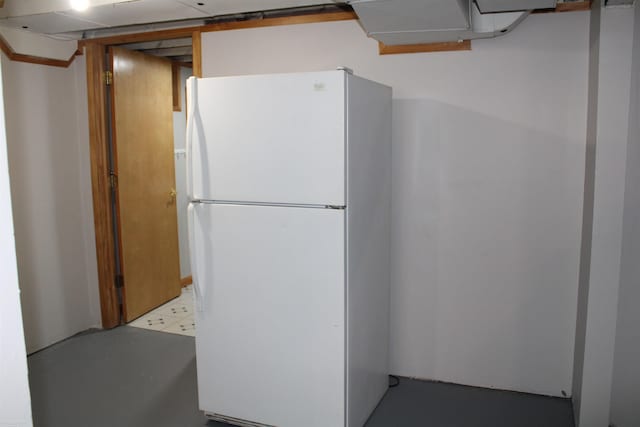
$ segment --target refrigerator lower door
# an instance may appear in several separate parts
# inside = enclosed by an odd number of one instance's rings
[[[345,290],[344,211],[328,209],[216,204],[193,204],[191,210],[192,261],[195,285],[199,302],[196,314],[196,344],[199,402],[201,409],[214,418],[232,420],[241,425],[268,425],[283,427],[344,427],[345,413]]]

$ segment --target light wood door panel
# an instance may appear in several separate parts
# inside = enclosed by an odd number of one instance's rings
[[[118,180],[118,205],[120,240],[120,256],[124,281],[124,317],[127,322],[134,319],[180,294],[179,254],[174,167],[172,82],[171,63],[164,59],[120,48],[110,47],[113,75],[112,89],[115,157],[115,168]]]

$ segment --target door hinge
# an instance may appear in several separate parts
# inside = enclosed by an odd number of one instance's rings
[[[104,71],[103,74],[103,80],[105,84],[106,85],[108,86],[112,84],[113,80],[113,75],[112,71]]]
[[[109,184],[111,189],[115,190],[117,186],[117,177],[115,174],[111,174],[109,177]]]
[[[115,277],[115,288],[118,289],[123,288],[124,286],[124,279],[123,275],[119,274],[118,273]]]

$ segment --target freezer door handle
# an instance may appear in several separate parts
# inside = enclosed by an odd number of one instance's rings
[[[187,110],[186,137],[186,181],[187,199],[190,201],[194,200],[193,181],[193,143],[195,119],[197,106],[197,77],[189,77],[187,81],[187,99],[188,103]]]
[[[200,277],[198,267],[198,253],[196,252],[195,231],[195,219],[196,221],[195,212],[196,208],[193,203],[189,203],[187,219],[188,223],[188,236],[190,256],[193,288],[194,292],[195,306],[197,311],[204,311],[204,296],[200,281]]]

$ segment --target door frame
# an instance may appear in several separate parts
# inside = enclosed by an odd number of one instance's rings
[[[201,31],[192,29],[185,29],[181,31],[167,31],[123,36],[106,40],[87,41],[83,43],[86,60],[90,155],[95,235],[102,327],[108,329],[120,325],[120,310],[116,285],[115,243],[113,233],[113,223],[114,219],[111,208],[111,186],[109,170],[109,152],[107,132],[108,127],[106,105],[107,87],[103,78],[106,65],[105,52],[109,45],[125,43],[135,35],[137,41],[149,41],[191,36],[193,53],[193,74],[198,77],[202,76],[201,59]]]

